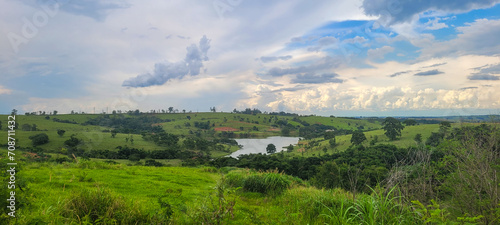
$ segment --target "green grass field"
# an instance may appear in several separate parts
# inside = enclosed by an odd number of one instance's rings
[[[162,148],[151,142],[144,141],[140,135],[136,134],[128,134],[118,133],[115,138],[112,138],[108,127],[86,125],[82,125],[85,121],[101,116],[92,114],[73,114],[69,115],[59,115],[46,117],[45,115],[16,115],[16,122],[20,125],[16,131],[17,144],[22,148],[33,147],[28,137],[41,133],[46,133],[49,137],[49,143],[38,146],[46,152],[60,152],[64,145],[64,141],[68,140],[71,135],[83,140],[84,145],[80,146],[85,150],[96,149],[114,149],[118,146],[127,146],[147,150],[156,150]],[[166,132],[178,135],[189,135],[194,132],[200,131],[202,136],[217,136],[221,129],[231,128],[236,135],[243,134],[248,134],[248,137],[265,137],[282,135],[280,129],[272,126],[275,120],[286,120],[291,124],[297,127],[303,126],[296,121],[292,121],[293,117],[289,116],[276,116],[264,114],[252,115],[247,114],[219,113],[203,112],[205,113],[176,113],[150,114],[162,119],[167,119],[171,122],[165,122],[160,124]],[[336,118],[313,116],[308,116],[299,118],[311,124],[321,124],[333,126],[343,129],[350,129],[354,130],[361,126],[365,129],[376,129],[381,126],[377,123],[371,123],[365,120],[340,118]],[[201,130],[193,126],[195,122],[209,122],[213,126],[208,130]],[[3,126],[0,135],[6,136],[7,124],[7,116],[5,115],[0,117]],[[31,125],[36,124],[37,131],[23,131],[22,126],[26,124]],[[53,121],[54,118],[61,120],[65,120],[78,123],[77,124],[65,123]],[[66,131],[62,137],[57,134],[58,128]],[[298,136],[298,131],[291,131],[290,136]],[[0,144],[5,144],[6,140],[0,138]],[[134,138],[134,144],[126,139]],[[133,116],[125,114],[124,117],[133,117]],[[222,155],[222,153],[213,153],[216,155]]]
[[[274,172],[260,173],[239,169],[225,168],[226,175],[221,175],[223,171],[208,167],[195,168],[177,167],[155,167],[112,165],[96,161],[80,161],[76,163],[55,164],[51,163],[30,163],[23,166],[20,176],[24,179],[24,196],[21,201],[25,203],[17,212],[17,224],[26,224],[44,223],[53,224],[79,224],[89,218],[72,217],[64,213],[68,204],[87,190],[99,194],[101,189],[119,201],[108,207],[130,209],[129,213],[133,215],[140,214],[145,221],[161,218],[160,224],[199,224],[206,220],[210,224],[215,224],[216,215],[220,216],[222,224],[321,224],[334,222],[335,213],[348,213],[352,221],[344,224],[355,224],[363,221],[355,219],[355,211],[346,210],[348,205],[354,206],[351,194],[340,189],[322,190],[311,187],[304,181]],[[245,177],[268,174],[275,179],[285,179],[290,185],[277,195],[263,194],[225,185],[220,187],[222,176],[229,178],[230,174],[241,174]],[[168,204],[172,213],[169,221],[159,215],[165,211],[159,200]],[[357,198],[358,203],[363,201],[380,204],[369,195],[359,194]],[[224,213],[220,208],[231,210]],[[339,206],[346,204],[345,209]],[[401,212],[388,211],[394,214]],[[224,197],[221,201],[221,192]],[[96,199],[102,204],[101,199]]]

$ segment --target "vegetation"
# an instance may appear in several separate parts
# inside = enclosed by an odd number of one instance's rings
[[[404,128],[400,121],[392,117],[388,117],[383,121],[382,126],[384,127],[382,127],[385,131],[385,135],[392,141],[397,139],[397,138],[401,136],[401,132]],[[408,123],[406,124],[415,125],[413,124],[415,123],[406,121]]]
[[[495,123],[473,124],[461,124],[444,121],[426,124],[417,119],[405,120],[406,127],[398,131],[401,122],[370,118],[364,119],[306,116],[284,113],[263,113],[254,109],[229,113],[216,113],[214,106],[211,113],[177,113],[173,108],[162,114],[146,114],[135,111],[123,114],[99,115],[84,114],[40,116],[36,115],[16,116],[21,128],[16,133],[16,200],[17,213],[15,219],[7,215],[8,207],[1,208],[0,224],[340,224],[498,224],[500,219],[499,169],[500,165],[500,130]],[[265,151],[270,154],[241,155],[237,158],[222,157],[239,148],[234,137],[262,137],[282,134],[282,130],[289,130],[291,136],[304,135],[297,145],[289,145],[284,152],[275,153],[277,146],[269,144]],[[7,170],[6,149],[0,150],[0,169]],[[396,138],[385,137],[386,130],[382,128],[395,127]],[[10,197],[9,189],[0,189],[0,197],[6,199]],[[4,182],[10,179],[9,174],[3,172],[0,178]],[[8,145],[0,139],[0,145]]]

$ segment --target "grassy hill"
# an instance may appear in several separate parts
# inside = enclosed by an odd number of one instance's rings
[[[85,150],[94,149],[113,149],[117,146],[132,145],[127,139],[134,138],[133,146],[146,150],[156,150],[161,148],[153,143],[142,139],[140,134],[118,133],[114,139],[110,132],[113,128],[105,126],[91,125],[85,125],[85,122],[104,116],[89,114],[73,114],[52,116],[38,115],[16,115],[16,121],[19,125],[16,131],[17,144],[22,148],[32,147],[29,137],[37,134],[44,133],[48,135],[50,141],[46,144],[37,146],[49,152],[60,151],[64,146],[64,142],[72,135],[82,140],[84,144],[80,147]],[[275,125],[275,121],[282,120],[298,128],[303,127],[301,123],[294,121],[292,116],[285,116],[262,114],[255,115],[228,113],[166,113],[162,114],[146,114],[142,116],[156,117],[167,122],[153,124],[161,126],[167,133],[186,136],[216,137],[225,131],[234,133],[235,138],[245,133],[246,137],[265,137],[281,135],[281,129]],[[375,129],[380,128],[380,124],[357,119],[335,118],[313,116],[297,117],[310,124],[321,124],[343,129],[354,130],[361,126],[365,129]],[[2,135],[6,135],[7,116],[2,116],[0,120],[3,124]],[[22,126],[31,125],[36,124],[36,131],[24,131]],[[196,123],[209,123],[208,129],[201,129],[195,126]],[[56,133],[59,129],[66,131],[62,137]],[[292,130],[290,136],[298,136],[298,130]],[[137,118],[133,115],[122,114],[126,118]],[[6,144],[5,140],[1,139],[0,144]],[[105,115],[113,118],[117,115]]]
[[[17,215],[17,223],[24,224],[44,223],[55,224],[67,224],[91,222],[97,224],[119,223],[160,224],[304,224],[355,224],[365,222],[399,221],[404,222],[418,222],[418,218],[406,207],[376,194],[372,195],[360,194],[356,196],[357,203],[353,202],[354,196],[350,193],[339,189],[329,190],[316,189],[300,179],[270,171],[261,173],[238,169],[227,168],[223,171],[208,167],[196,168],[127,166],[88,161],[81,161],[77,163],[61,164],[41,163],[27,164],[20,175],[24,180],[24,192],[19,201],[22,206]],[[387,211],[382,212],[368,211],[361,211],[354,208],[355,204],[367,204]],[[263,187],[266,191],[260,191],[259,187]]]

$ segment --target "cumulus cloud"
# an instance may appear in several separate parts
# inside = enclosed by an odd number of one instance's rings
[[[426,25],[425,29],[430,30],[438,30],[443,28],[447,28],[449,26],[444,23],[439,23],[440,18],[435,18],[434,20],[430,20],[426,23],[424,24]]]
[[[393,24],[412,21],[411,20],[416,16],[421,13],[431,10],[438,10],[450,12],[466,12],[474,9],[490,7],[499,2],[499,0],[478,0],[474,1],[466,0],[442,0],[438,1],[428,0],[421,1],[407,0],[364,0],[362,6],[365,14],[372,16],[379,16],[388,24]]]
[[[382,46],[384,47],[373,49],[369,49],[367,53],[368,57],[372,59],[383,59],[385,55],[394,51],[394,47],[388,46]]]
[[[203,66],[203,61],[208,61],[207,53],[210,47],[210,41],[205,35],[200,41],[198,46],[194,44],[187,47],[187,53],[184,60],[179,62],[174,63],[168,62],[160,63],[156,63],[154,67],[154,71],[150,73],[141,74],[136,77],[128,79],[123,82],[122,86],[131,87],[144,87],[156,85],[161,85],[168,81],[168,80],[177,78],[180,79],[187,75],[198,75],[200,71]]]
[[[314,63],[309,65],[305,66],[286,68],[280,68],[276,67],[272,68],[268,71],[268,74],[272,76],[281,76],[291,74],[312,73],[314,73],[318,71],[338,67],[336,66],[340,65],[340,61],[333,58],[329,56],[326,56]]]
[[[432,70],[421,72],[414,74],[414,76],[431,76],[445,73],[441,71],[440,71],[436,69],[434,70]]]
[[[260,60],[261,61],[265,63],[270,62],[272,62],[280,60],[286,61],[291,59],[294,58],[290,55],[286,55],[284,56],[263,56],[259,58]]]
[[[456,109],[466,114],[468,108],[481,109],[488,109],[497,108],[500,104],[500,93],[495,91],[494,87],[470,88],[456,90],[434,89],[430,88],[420,89],[397,87],[376,87],[344,90],[340,90],[336,87],[319,86],[314,88],[310,88],[293,92],[270,95],[269,93],[255,92],[252,97],[260,101],[252,101],[260,105],[252,105],[252,107],[267,106],[272,110],[277,110],[278,106],[288,111],[301,112],[307,112],[311,110],[318,111],[326,111],[330,112],[338,110],[370,110],[377,111],[400,110],[422,110],[445,109]]]
[[[306,83],[310,84],[329,83],[343,83],[344,80],[337,78],[340,75],[333,73],[328,73],[317,76],[319,75],[309,74],[298,74],[296,78],[291,80],[291,83]]]

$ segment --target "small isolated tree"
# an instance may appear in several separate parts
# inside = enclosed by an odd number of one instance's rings
[[[287,152],[292,152],[294,148],[292,144],[291,143],[288,147],[287,145]]]
[[[332,131],[325,131],[324,136],[324,140],[328,140],[333,138],[334,140],[335,138],[335,133]]]
[[[331,139],[329,139],[329,144],[331,148],[332,146],[332,148],[336,146],[337,145],[335,137]]]
[[[66,130],[58,129],[57,132],[57,134],[61,137],[64,135],[65,131]]]
[[[362,131],[358,130],[356,131],[354,131],[353,135],[352,133],[351,143],[354,145],[360,145],[366,140],[367,140],[366,136],[365,135]]]
[[[49,138],[47,134],[43,133],[35,135],[29,137],[29,138],[32,142],[33,146],[36,146],[44,144],[49,142]]]
[[[450,128],[451,128],[451,123],[447,121],[442,121],[439,126],[440,126],[439,130],[443,135],[443,137],[446,137]]]
[[[117,131],[116,130],[112,130],[111,133],[111,137],[114,138],[115,138],[115,137],[117,133]]]
[[[80,144],[81,142],[81,140],[75,137],[75,135],[74,134],[69,137],[71,138],[67,140],[63,143],[67,146],[73,148]]]
[[[267,148],[266,146],[266,151],[268,154],[272,154],[276,152],[276,147],[275,145],[271,143],[272,144],[268,144]]]
[[[387,117],[382,124],[385,131],[385,135],[392,141],[392,140],[396,140],[399,137],[401,137],[401,132],[404,128],[400,121],[392,117]]]
[[[414,139],[418,144],[422,143],[422,136],[419,132],[418,134],[416,134]]]

